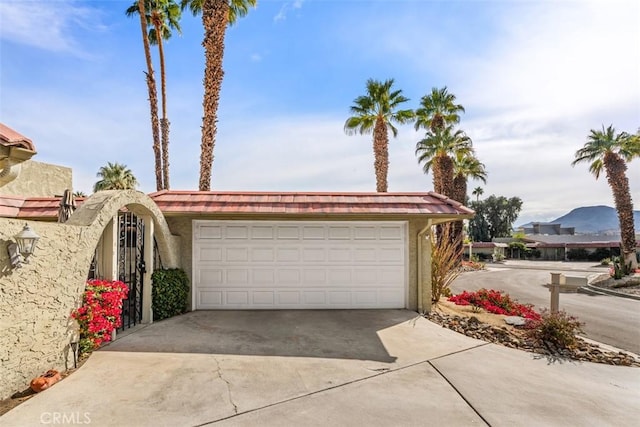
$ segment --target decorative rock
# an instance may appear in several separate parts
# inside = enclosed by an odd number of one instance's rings
[[[518,316],[509,316],[504,318],[504,320],[507,324],[515,326],[524,326],[526,323],[526,319],[522,317]]]
[[[485,341],[539,354],[553,362],[559,359],[569,359],[607,364],[640,367],[640,360],[623,352],[603,350],[594,344],[588,343],[578,337],[575,346],[568,348],[561,348],[551,342],[539,343],[528,338],[521,329],[507,328],[506,326],[498,327],[487,324],[478,324],[479,320],[475,318],[470,318],[453,315],[447,315],[433,312],[424,316],[429,320],[442,326],[468,336]]]

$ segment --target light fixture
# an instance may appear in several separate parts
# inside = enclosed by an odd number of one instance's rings
[[[19,233],[14,236],[15,243],[11,242],[9,243],[8,248],[9,255],[12,268],[20,268],[23,263],[28,263],[28,258],[35,252],[36,244],[41,237],[31,229],[27,223],[24,227]]]

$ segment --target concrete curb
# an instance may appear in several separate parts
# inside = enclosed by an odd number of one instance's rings
[[[590,284],[586,284],[588,285],[578,288],[578,292],[590,294],[610,295],[625,298],[632,299],[640,301],[640,296],[636,295],[619,292],[608,289],[602,288]]]

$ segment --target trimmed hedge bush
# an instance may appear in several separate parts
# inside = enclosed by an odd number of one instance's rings
[[[152,302],[153,316],[154,320],[160,320],[172,317],[186,312],[188,306],[189,280],[187,274],[181,269],[164,269],[156,270],[152,275]]]

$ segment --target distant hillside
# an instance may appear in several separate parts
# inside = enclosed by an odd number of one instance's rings
[[[608,206],[590,206],[588,207],[581,207],[574,209],[568,213],[550,222],[551,223],[559,223],[564,227],[575,227],[576,233],[580,233],[584,234],[589,233],[619,232],[619,223],[616,210]],[[636,233],[640,233],[640,211],[634,211],[634,220]]]

